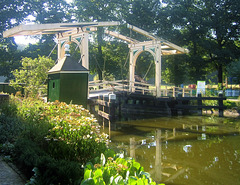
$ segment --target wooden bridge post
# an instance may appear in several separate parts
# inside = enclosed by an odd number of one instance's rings
[[[179,97],[178,104],[180,106],[183,104],[182,101],[182,94],[178,94],[178,99]],[[177,114],[179,115],[183,115],[183,110],[184,109],[180,108],[177,110]]]
[[[173,97],[177,97],[175,95],[175,87],[173,87]]]
[[[224,110],[223,103],[223,94],[221,93],[219,93],[219,98],[218,102],[219,108],[219,117],[223,117]]]
[[[165,96],[169,95],[168,94],[168,90],[166,85],[165,87]]]
[[[185,88],[183,86],[182,91],[182,97],[185,97]]]
[[[104,130],[104,118],[103,117],[98,115],[99,119],[99,122],[102,121],[103,127]],[[98,103],[99,111],[103,111],[104,113],[104,106]],[[103,100],[103,96],[101,95],[99,95],[98,98],[98,100]]]
[[[115,121],[115,116],[116,110],[115,112],[116,108],[116,94],[109,94],[109,134],[112,126],[115,131],[116,127],[116,124],[114,123]]]
[[[201,116],[202,116],[202,101],[201,96],[202,98],[201,93],[200,93],[197,95],[198,99],[197,101],[198,105],[198,115]]]

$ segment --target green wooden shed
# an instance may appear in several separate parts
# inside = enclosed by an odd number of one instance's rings
[[[70,56],[69,55],[65,55],[48,73],[48,101],[52,102],[56,100],[63,102],[75,104],[82,105],[85,107],[87,106],[88,92],[88,77],[89,71],[84,67],[80,63]]]

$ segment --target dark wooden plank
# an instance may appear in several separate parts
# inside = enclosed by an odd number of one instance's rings
[[[226,100],[226,97],[176,97],[176,100]]]
[[[103,106],[108,107],[111,105],[111,102],[106,101],[98,99],[98,104]]]
[[[110,119],[110,115],[100,110],[98,110],[98,115],[108,120]]]
[[[223,106],[209,106],[201,105],[203,106],[191,105],[176,105],[176,108],[189,109],[199,109],[197,108],[206,109],[213,109],[211,108],[218,109],[224,109],[227,107],[225,106],[221,107]]]

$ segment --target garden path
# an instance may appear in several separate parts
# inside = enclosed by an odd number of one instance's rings
[[[2,157],[0,155],[0,185],[24,185],[25,183],[24,181],[19,174],[16,168],[12,165],[11,165],[4,161]]]

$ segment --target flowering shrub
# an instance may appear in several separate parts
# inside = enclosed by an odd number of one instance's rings
[[[14,128],[18,127],[16,137],[12,139],[14,144],[14,151],[12,152],[16,162],[27,172],[25,173],[30,180],[27,184],[80,184],[81,180],[83,185],[86,184],[122,184],[143,185],[150,184],[155,185],[150,176],[143,168],[140,164],[133,159],[124,159],[117,155],[111,150],[107,150],[106,144],[107,142],[107,135],[100,132],[100,127],[93,115],[91,115],[89,111],[78,105],[67,104],[62,102],[57,102],[45,103],[41,100],[26,98],[23,99],[11,96],[10,104],[2,109],[1,115],[2,119],[5,118],[2,122],[7,120],[8,116],[18,119],[19,124],[14,124]],[[2,141],[7,141],[5,132]],[[12,126],[14,121],[8,120],[9,124]],[[85,164],[85,171],[83,181],[83,167]],[[33,168],[34,175],[30,172]],[[105,153],[106,157],[101,153]],[[87,163],[88,160],[92,162]]]
[[[45,139],[49,142],[49,152],[57,158],[62,158],[66,159],[75,160],[84,163],[89,160],[93,159],[94,157],[99,156],[101,152],[104,152],[106,148],[107,136],[106,134],[100,132],[100,127],[93,115],[90,114],[88,110],[78,105],[69,105],[65,103],[56,101],[56,102],[47,103],[44,109],[41,119],[45,120],[50,123],[52,127]]]
[[[41,100],[30,98],[25,98],[23,99],[11,96],[11,104],[15,104],[17,108],[17,116],[21,118],[24,122],[22,135],[36,142],[42,146],[44,146],[44,150],[56,159],[61,159],[77,161],[83,164],[101,154],[106,149],[107,135],[100,132],[100,127],[93,115],[91,115],[89,111],[80,105],[67,104],[63,102],[51,102],[45,103]]]

